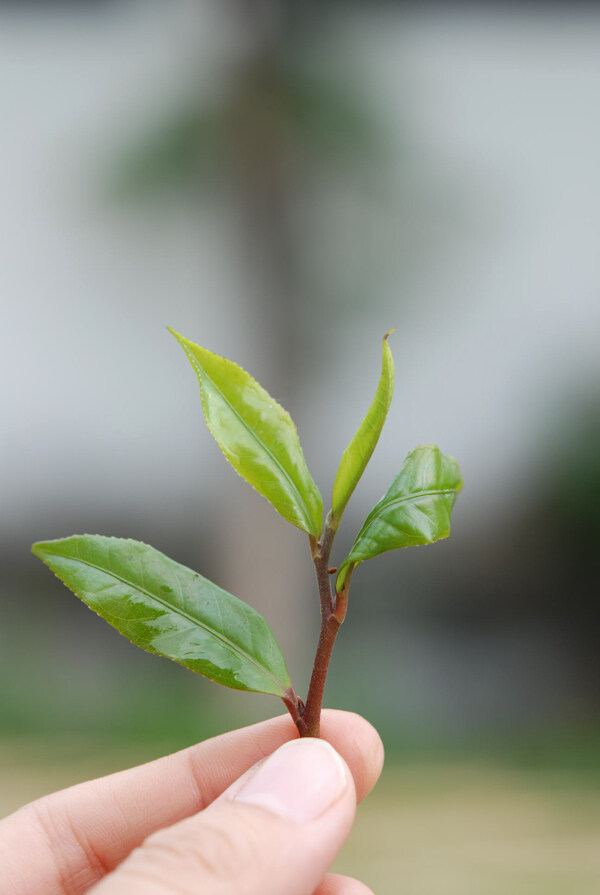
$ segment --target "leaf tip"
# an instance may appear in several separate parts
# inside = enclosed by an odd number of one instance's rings
[[[57,542],[57,540],[51,540],[49,541],[42,541],[33,543],[31,547],[31,552],[37,557],[46,563],[47,558],[52,555],[54,546]]]
[[[186,340],[184,336],[183,336],[177,331],[173,328],[169,326],[165,327],[169,333],[182,345]]]
[[[383,341],[388,341],[390,336],[396,331],[395,327],[391,329],[383,336]]]
[[[44,547],[46,546],[45,542],[34,542],[31,547],[31,552],[36,556],[41,559],[43,557]]]

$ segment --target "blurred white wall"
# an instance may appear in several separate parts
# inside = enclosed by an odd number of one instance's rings
[[[461,513],[487,515],[509,504],[535,464],[557,402],[572,383],[598,381],[600,318],[600,168],[600,14],[588,10],[562,15],[515,11],[501,13],[443,11],[346,18],[338,40],[341,53],[354,54],[392,142],[405,143],[391,191],[398,190],[399,210],[380,217],[353,207],[355,235],[365,226],[383,247],[385,279],[348,312],[340,300],[327,326],[335,369],[306,371],[310,387],[325,371],[332,379],[317,405],[308,394],[295,414],[311,424],[300,435],[325,492],[340,452],[369,401],[376,378],[380,335],[393,325],[399,384],[390,422],[357,503],[365,506],[385,488],[412,443],[433,440],[461,459],[467,485]],[[195,385],[164,328],[168,324],[241,362],[260,376],[269,336],[259,345],[245,304],[244,269],[234,262],[235,246],[225,206],[209,199],[200,211],[184,201],[164,204],[160,212],[112,207],[103,197],[103,177],[120,150],[182,86],[197,77],[200,90],[212,90],[230,34],[217,4],[119,4],[93,14],[0,11],[0,224],[2,303],[2,400],[1,525],[6,534],[29,524],[48,502],[130,502],[142,511],[171,513],[190,488],[215,495],[224,465],[202,429]],[[324,441],[316,432],[331,419],[333,407],[340,427]],[[358,275],[368,259],[347,251],[344,261]]]
[[[341,452],[368,405],[378,376],[381,335],[393,325],[398,384],[390,418],[376,456],[347,512],[346,541],[414,444],[433,440],[460,460],[466,485],[455,516],[456,547],[463,562],[472,539],[521,504],[542,469],[547,440],[573,396],[597,393],[600,380],[600,166],[600,13],[586,10],[551,13],[443,10],[349,16],[315,36],[315,53],[352,62],[386,139],[386,173],[366,172],[375,184],[370,198],[334,177],[304,199],[306,245],[324,304],[317,314],[318,350],[307,351],[305,383],[292,408],[310,465],[326,496]],[[116,506],[129,518],[154,519],[156,529],[179,532],[186,524],[207,540],[219,500],[222,517],[210,545],[239,543],[227,586],[261,608],[261,574],[246,591],[236,590],[256,555],[256,541],[244,542],[244,532],[283,525],[229,470],[204,428],[196,383],[166,325],[238,360],[261,380],[268,371],[271,333],[258,334],[245,265],[226,196],[210,195],[198,208],[194,196],[135,207],[110,203],[106,190],[108,172],[125,147],[195,83],[207,96],[217,89],[239,37],[217,3],[111,3],[92,12],[0,9],[0,451],[0,538],[26,562],[29,542],[49,535],[48,519],[67,515],[86,529]],[[513,632],[489,649],[488,675],[479,674],[471,703],[456,682],[474,676],[460,640],[446,665],[441,644],[414,628],[379,654],[381,677],[394,681],[405,718],[435,717],[439,702],[456,715],[449,691],[468,709],[501,692],[514,706],[514,657],[505,651]],[[304,605],[292,607],[295,560],[306,547],[292,530],[281,535],[285,560],[274,574],[259,560],[272,592],[270,617],[287,653],[301,642],[303,675],[311,654],[302,641]],[[539,690],[558,655],[543,642]],[[355,659],[356,627],[341,658],[366,680]],[[526,674],[532,640],[528,640],[517,665]],[[264,379],[278,398],[288,385]]]
[[[600,387],[600,118],[600,11],[575,7],[551,13],[542,9],[458,10],[449,8],[357,22],[348,40],[373,80],[387,123],[399,146],[396,186],[398,201],[378,232],[388,254],[397,253],[397,267],[387,272],[388,285],[377,304],[367,293],[361,312],[340,321],[349,370],[339,393],[348,436],[360,412],[346,400],[349,386],[359,408],[365,407],[376,376],[374,337],[394,324],[398,329],[391,342],[397,359],[397,386],[392,413],[370,477],[383,492],[398,461],[414,443],[435,441],[460,459],[466,486],[457,518],[475,514],[480,525],[499,513],[508,513],[525,485],[537,475],[548,436],[576,392],[597,394]],[[366,260],[359,249],[348,261],[358,278]],[[372,358],[369,383],[361,384],[362,354]],[[367,218],[364,229],[373,228],[373,218]]]

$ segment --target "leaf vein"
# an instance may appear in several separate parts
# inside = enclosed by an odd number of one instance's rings
[[[267,454],[271,459],[275,467],[279,468],[290,485],[292,490],[297,496],[299,502],[302,507],[305,522],[309,531],[313,530],[311,513],[305,499],[294,481],[279,459],[274,455],[266,443],[261,439],[256,434],[236,408],[231,403],[227,397],[189,351],[186,346],[186,352],[198,374],[206,377],[216,391],[232,412],[239,420],[250,435],[258,444],[262,446]]]
[[[183,616],[194,625],[200,627],[210,635],[221,641],[226,648],[241,655],[270,679],[280,690],[285,691],[285,686],[270,671],[239,645],[225,635],[222,631],[218,633],[207,625],[180,607],[176,607],[179,614]],[[172,611],[173,606],[146,588],[126,579],[111,570],[107,571],[89,560],[82,559],[78,546],[79,562],[104,574],[110,574],[117,580],[126,585],[140,590],[149,598],[168,610]],[[109,544],[106,549],[110,552]]]

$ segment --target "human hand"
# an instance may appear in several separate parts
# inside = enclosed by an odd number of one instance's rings
[[[326,709],[322,717],[322,740],[296,739],[296,729],[287,715],[229,733],[139,767],[79,785],[36,801],[0,822],[0,895],[190,895],[348,895],[369,895],[370,890],[357,880],[326,873],[351,828],[357,802],[369,792],[380,774],[384,752],[376,731],[358,715]]]

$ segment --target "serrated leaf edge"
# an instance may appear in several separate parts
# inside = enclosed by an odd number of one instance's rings
[[[192,616],[184,610],[178,610],[177,612],[196,625],[204,630],[211,636],[220,641],[229,649],[240,654],[245,658],[276,685],[281,691],[281,695],[284,695],[287,688],[263,666],[242,648],[238,646],[232,641],[223,635],[216,632]],[[172,611],[172,607],[158,596],[145,588],[130,581],[111,571],[108,571],[97,565],[79,557],[76,561],[71,557],[63,556],[64,559],[78,562],[98,571],[111,576],[123,584],[136,589],[140,591],[150,598],[166,608],[167,610]],[[59,581],[79,599],[99,617],[105,621],[107,620],[91,606],[72,588],[67,584],[63,580],[40,553],[38,548],[44,545],[53,542],[37,542],[33,544],[31,549],[35,556],[42,560]],[[135,646],[152,655],[158,655],[185,667],[184,663],[170,657],[153,651],[134,642]],[[102,535],[74,535],[73,537],[101,537],[107,540],[122,540],[115,538],[108,538]],[[148,547],[152,550],[157,549],[144,542],[135,540],[132,542]],[[257,613],[263,620],[269,629],[275,642],[277,642],[273,633],[264,618]],[[203,580],[209,580],[197,573]],[[49,554],[60,557],[62,554]],[[235,597],[241,603],[245,602]],[[222,686],[228,686],[225,684],[219,684]],[[127,541],[133,539],[123,539]],[[79,543],[77,549],[79,553]],[[266,693],[265,695],[275,695]],[[231,593],[230,596],[236,596]],[[170,557],[165,558],[170,559]]]
[[[453,495],[457,495],[457,489],[450,488],[448,489],[433,489],[416,492],[415,494],[402,497],[393,498],[388,502],[380,501],[369,514],[357,536],[348,558],[351,557],[354,547],[360,538],[365,535],[371,525],[382,508],[387,509],[409,501],[432,496]],[[443,536],[432,541],[428,541],[427,544],[443,539]],[[426,546],[424,545],[414,545],[417,546]]]
[[[356,537],[348,555],[339,567],[336,577],[335,586],[336,593],[340,593],[343,588],[349,571],[366,560],[353,560],[352,555],[355,547],[359,540],[365,533],[382,507],[387,508],[393,504],[397,505],[421,497],[440,495],[452,495],[456,497],[463,487],[463,480],[460,476],[456,488],[438,489],[431,489],[404,496],[392,498],[389,502],[385,501],[387,491],[371,510]],[[456,459],[451,455],[444,455],[436,445],[419,445],[408,453],[403,463],[407,462],[408,458],[417,451],[424,448],[436,448],[440,454],[458,465]],[[405,546],[427,546],[447,538],[451,532],[423,544],[407,545]]]
[[[320,534],[321,524],[317,528],[312,525],[313,520],[308,506],[298,487],[289,474],[273,454],[269,447],[255,435],[253,431],[192,353],[186,344],[190,341],[171,328],[168,328],[182,346],[199,379],[203,415],[206,425],[226,460],[240,477],[262,497],[266,497],[241,473],[237,470],[221,446],[206,415],[205,406],[205,393],[201,378],[205,376],[249,434],[262,446],[271,459],[273,463],[283,474],[299,498],[299,504],[303,507],[302,514],[304,523],[303,530],[316,537]],[[240,365],[229,359],[203,348],[207,352],[220,359],[224,359],[238,368],[254,383],[267,394],[272,401],[282,410],[292,426],[298,440],[298,447],[308,474],[318,494],[320,493],[308,469],[304,455],[297,433],[297,428],[290,414],[280,403],[276,401],[258,381]]]
[[[382,357],[382,368],[375,395],[363,419],[354,435],[342,454],[332,489],[332,516],[336,530],[347,505],[371,458],[381,435],[391,403],[394,387],[394,362],[389,343],[389,338],[396,329],[391,329],[383,336]],[[373,444],[360,466],[356,479],[344,499],[336,499],[336,491],[340,489],[339,481],[345,462],[362,431],[367,425],[367,421],[378,403],[379,391],[383,381],[385,385],[384,402],[386,407],[384,416]],[[392,371],[391,380],[385,378],[386,364],[391,365]],[[389,356],[386,358],[386,346]],[[368,428],[373,428],[372,423]]]

